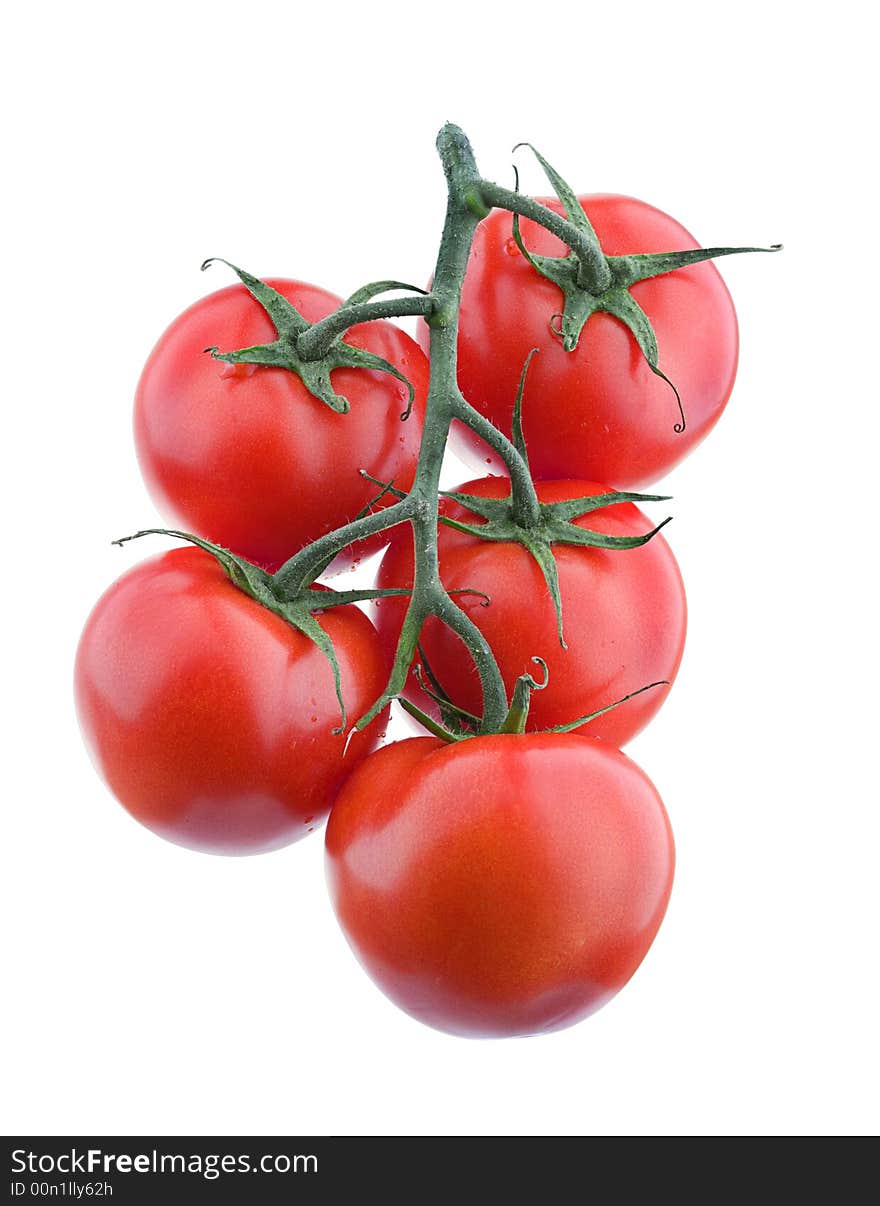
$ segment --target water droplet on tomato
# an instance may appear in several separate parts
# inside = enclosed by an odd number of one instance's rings
[[[312,715],[310,718],[311,723],[317,723],[318,719],[318,715]]]

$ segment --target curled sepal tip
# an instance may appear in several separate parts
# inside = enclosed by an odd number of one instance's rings
[[[659,349],[653,328],[644,310],[625,288],[609,289],[602,298],[598,308],[618,319],[628,328],[635,339],[646,362],[653,373],[670,387],[675,397],[680,418],[673,426],[674,431],[680,434],[685,431],[687,423],[680,393],[675,385],[659,367]]]
[[[536,655],[530,660],[541,667],[543,671],[543,681],[537,681],[531,673],[525,673],[518,678],[515,684],[508,713],[498,733],[521,734],[525,733],[531,695],[532,691],[545,689],[549,680],[549,670],[545,661]]]

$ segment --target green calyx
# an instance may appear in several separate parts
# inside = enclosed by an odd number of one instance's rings
[[[440,723],[402,695],[399,700],[403,708],[434,735],[450,744],[477,736],[485,736],[492,732],[481,725],[480,718],[455,705],[431,671],[420,645],[419,652],[422,662],[414,667],[414,672],[420,687],[437,706],[440,716]],[[517,678],[506,717],[494,732],[498,734],[522,735],[526,732],[531,696],[534,691],[545,690],[549,681],[549,669],[542,657],[534,656],[530,660],[543,670],[543,681],[538,682],[532,674],[526,673]],[[534,731],[560,734],[572,732],[645,692],[668,684],[668,680],[659,680],[648,684],[599,709],[566,723]],[[430,680],[430,687],[425,681],[426,674]]]
[[[332,389],[331,372],[341,368],[360,368],[388,373],[403,383],[408,391],[407,405],[401,417],[408,418],[414,399],[413,386],[397,367],[378,355],[351,345],[341,339],[341,332],[361,320],[359,313],[368,309],[366,303],[377,294],[393,289],[412,289],[416,288],[394,281],[377,282],[360,290],[337,311],[338,318],[334,323],[334,315],[320,323],[309,323],[289,301],[269,285],[225,260],[213,258],[202,263],[203,271],[214,262],[224,263],[234,271],[254,299],[262,306],[275,328],[277,337],[269,343],[231,351],[220,351],[216,346],[205,349],[215,359],[232,364],[251,364],[284,369],[297,375],[311,394],[335,412],[345,414],[350,410],[349,400]],[[423,313],[428,306],[423,293],[418,299],[412,299],[412,313]],[[370,317],[380,317],[381,305],[369,307]],[[394,312],[400,313],[399,301]]]
[[[539,520],[527,527],[517,521],[512,494],[505,499],[494,499],[453,491],[442,491],[443,496],[473,512],[484,522],[469,523],[441,514],[440,522],[454,529],[487,541],[518,543],[530,553],[540,568],[555,608],[560,645],[564,648],[562,604],[553,545],[568,545],[613,550],[627,550],[643,546],[671,520],[670,516],[642,536],[613,536],[577,525],[574,521],[602,508],[620,503],[637,503],[667,501],[669,497],[616,491],[551,503],[539,503]]]
[[[332,642],[313,614],[337,606],[389,596],[409,595],[407,589],[367,589],[344,591],[333,591],[311,585],[295,593],[285,590],[277,575],[273,575],[227,549],[195,535],[180,531],[155,528],[143,530],[112,542],[119,546],[147,535],[162,535],[184,540],[208,552],[224,570],[232,583],[262,606],[278,615],[315,644],[326,658],[332,670],[335,690],[341,713],[341,725],[332,731],[336,735],[343,733],[347,723],[346,711],[342,693],[340,669]]]
[[[677,400],[680,418],[673,428],[679,433],[685,430],[686,418],[678,390],[659,367],[659,348],[649,318],[630,292],[631,287],[641,281],[669,273],[689,265],[733,254],[779,251],[782,244],[768,247],[727,247],[616,256],[605,255],[590,221],[573,190],[531,144],[521,142],[533,151],[564,208],[566,218],[579,232],[590,254],[580,256],[570,249],[561,258],[532,254],[523,244],[518,213],[513,213],[513,236],[517,246],[532,268],[559,287],[564,299],[562,311],[549,317],[550,331],[560,339],[566,351],[575,351],[587,320],[595,313],[606,312],[621,321],[634,337],[651,371],[670,386]]]
[[[577,525],[574,521],[594,511],[620,503],[640,503],[668,501],[669,496],[614,491],[551,503],[541,503],[534,497],[538,519],[529,512],[523,517],[513,489],[506,499],[495,499],[454,491],[441,491],[441,496],[466,508],[480,518],[483,522],[471,523],[440,513],[438,523],[490,542],[518,543],[530,553],[540,568],[555,608],[560,646],[567,648],[563,632],[562,604],[553,545],[565,545],[620,550],[636,549],[651,540],[673,517],[668,517],[645,534],[638,536],[613,536]],[[362,476],[382,488],[371,505],[380,502],[388,493],[402,500],[406,493],[362,470]],[[521,448],[525,460],[519,409],[521,392],[514,415],[514,440]],[[480,591],[464,590],[452,593],[479,595]]]

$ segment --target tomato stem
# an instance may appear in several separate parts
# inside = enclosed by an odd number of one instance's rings
[[[542,690],[547,686],[549,679],[549,671],[546,663],[542,658],[535,656],[531,660],[542,668],[544,673],[544,678],[542,682],[538,682],[532,675],[527,673],[522,675],[517,679],[512,696],[510,707],[504,721],[498,732],[513,734],[524,734],[526,727],[531,697],[533,690]]]
[[[527,463],[522,455],[508,438],[466,400],[457,389],[453,404],[454,416],[469,427],[487,443],[504,461],[511,477],[511,506],[513,518],[523,528],[533,527],[538,523],[540,516],[539,502]]]
[[[428,316],[433,305],[433,295],[427,294],[416,297],[393,299],[377,302],[348,303],[320,321],[315,323],[298,336],[296,343],[297,351],[304,361],[321,359],[328,353],[335,339],[351,327],[360,323],[394,317],[413,316]]]
[[[463,641],[480,676],[483,698],[482,731],[498,731],[508,712],[506,689],[492,650],[479,628],[453,601],[440,580],[437,540],[440,473],[452,418],[458,418],[478,432],[503,459],[511,474],[514,507],[524,527],[539,518],[537,497],[525,462],[515,446],[465,401],[457,387],[458,314],[463,280],[476,227],[489,211],[482,199],[482,184],[469,142],[461,130],[449,124],[441,130],[436,143],[448,184],[447,210],[430,294],[381,302],[351,302],[297,337],[297,351],[302,358],[324,355],[334,339],[354,323],[380,317],[421,314],[430,328],[430,378],[424,428],[414,483],[406,495],[381,512],[363,516],[316,541],[289,560],[275,575],[278,586],[292,598],[306,588],[337,553],[352,542],[406,520],[412,524],[415,562],[413,586],[386,690],[356,727],[363,728],[404,688],[425,619],[433,614]]]
[[[292,598],[298,595],[320,576],[338,553],[349,545],[412,518],[415,503],[410,494],[387,508],[355,519],[341,528],[326,534],[305,547],[281,566],[274,576],[275,582],[285,595]]]
[[[287,598],[297,598],[346,546],[402,522],[411,523],[414,552],[413,584],[386,688],[356,727],[363,730],[391,700],[401,695],[414,660],[425,620],[432,615],[458,636],[467,649],[482,684],[482,714],[476,726],[478,733],[523,731],[530,692],[543,686],[526,674],[517,683],[510,706],[498,663],[482,631],[453,600],[440,579],[437,542],[441,469],[452,419],[469,426],[502,459],[510,475],[509,521],[523,543],[538,559],[553,594],[556,573],[548,541],[592,542],[612,540],[559,523],[550,532],[532,480],[521,436],[511,441],[476,410],[462,394],[457,383],[457,342],[462,287],[476,228],[495,206],[538,223],[563,241],[571,251],[571,266],[580,287],[600,295],[611,283],[610,266],[583,211],[564,217],[538,202],[480,177],[469,141],[459,127],[447,123],[437,136],[437,147],[447,182],[447,208],[430,293],[373,302],[375,293],[409,287],[387,281],[364,287],[326,319],[296,333],[295,352],[303,363],[332,356],[342,334],[353,325],[374,319],[418,315],[425,319],[430,337],[430,377],[424,425],[414,482],[406,494],[377,482],[399,498],[384,510],[362,515],[295,554],[275,575],[276,588]],[[561,615],[557,589],[555,593],[561,638]],[[521,407],[525,369],[516,405]]]
[[[577,257],[579,274],[582,286],[592,293],[599,294],[605,291],[611,283],[611,275],[607,260],[595,236],[577,227],[538,201],[502,186],[486,181],[482,185],[482,195],[493,207],[502,208],[538,223],[562,241]]]

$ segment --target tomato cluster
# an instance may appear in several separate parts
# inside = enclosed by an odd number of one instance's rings
[[[672,885],[675,846],[663,803],[646,775],[620,750],[656,713],[676,676],[685,640],[685,593],[673,552],[625,490],[657,480],[715,424],[731,392],[737,356],[736,320],[728,293],[713,265],[700,262],[623,287],[632,267],[697,245],[672,218],[627,197],[572,197],[565,186],[545,208],[506,193],[460,180],[465,156],[453,133],[447,178],[463,199],[446,220],[472,240],[465,270],[439,262],[430,291],[397,308],[371,299],[394,282],[367,287],[347,302],[301,281],[249,278],[201,299],[171,324],[146,362],[135,399],[135,438],[142,473],[159,509],[192,542],[135,566],[104,593],[85,625],[76,657],[75,688],[80,725],[99,772],[130,814],[165,839],[211,854],[256,854],[289,845],[328,820],[325,843],[329,886],[340,924],[363,966],[392,1000],[422,1022],[464,1036],[531,1034],[568,1025],[603,1005],[635,972],[660,926]],[[454,439],[510,470],[510,476],[481,476],[438,499],[438,452],[452,429]],[[342,592],[318,580],[386,545],[373,589]],[[394,696],[433,734],[378,746]],[[589,255],[598,238],[592,286],[575,281],[562,300],[556,278]],[[419,344],[381,315],[422,314]],[[509,701],[507,715],[489,724],[492,682]],[[572,299],[590,316],[582,331],[570,326]],[[646,319],[660,349],[660,366],[635,312]],[[678,423],[672,379],[689,421]],[[543,684],[528,674],[536,661],[544,666]],[[522,367],[533,348],[539,352],[527,378]]]

